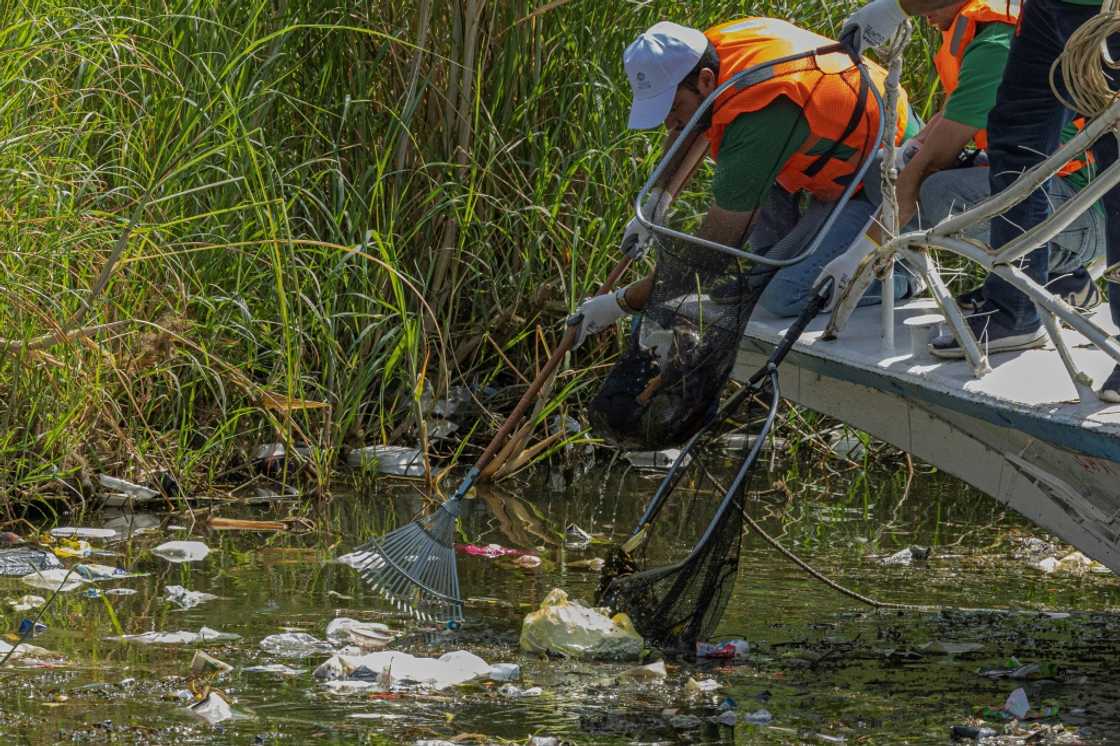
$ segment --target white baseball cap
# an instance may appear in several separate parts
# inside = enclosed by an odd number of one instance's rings
[[[672,107],[678,85],[691,72],[708,46],[708,39],[701,31],[667,21],[657,23],[639,36],[624,52],[624,65],[633,93],[633,100],[628,123],[629,129],[650,129],[662,123]]]

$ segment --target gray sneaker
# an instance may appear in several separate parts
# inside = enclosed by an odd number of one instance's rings
[[[1116,365],[1108,378],[1104,383],[1098,393],[1099,398],[1103,401],[1110,403],[1116,403],[1120,404],[1120,365]]]
[[[1053,294],[1080,312],[1090,311],[1102,303],[1102,295],[1096,283],[1088,272],[1083,268],[1079,267],[1070,273],[1056,278],[1047,284],[1047,289]]]
[[[966,320],[981,349],[990,355],[996,353],[1023,350],[1042,346],[1047,341],[1047,333],[1041,325],[1030,331],[1013,331],[1004,321],[1007,315],[987,305],[980,314],[968,316]],[[943,334],[934,339],[929,345],[929,352],[937,357],[945,359],[963,359],[965,355],[963,348],[952,334]]]

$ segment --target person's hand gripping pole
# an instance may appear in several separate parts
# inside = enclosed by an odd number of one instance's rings
[[[848,16],[842,27],[840,35],[840,41],[861,55],[869,48],[882,46],[890,41],[908,16],[907,12],[901,7],[900,0],[872,0]]]

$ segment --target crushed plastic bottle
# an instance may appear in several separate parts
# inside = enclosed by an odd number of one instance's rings
[[[117,538],[117,531],[111,528],[71,527],[68,526],[51,529],[50,533],[52,537],[59,538],[95,539],[106,540]]]
[[[50,552],[31,547],[16,547],[14,548],[0,550],[0,576],[11,577],[22,577],[38,571],[44,571],[56,568],[61,568],[62,564],[56,555]]]
[[[396,638],[396,634],[391,628],[384,624],[372,622],[363,622],[345,617],[339,617],[328,623],[325,633],[327,640],[335,645],[341,645],[352,644],[364,650],[381,650]]]
[[[104,498],[105,505],[112,507],[117,507],[136,502],[144,502],[149,501],[159,496],[158,492],[143,486],[121,479],[100,473],[98,477],[99,484],[107,493]]]
[[[227,633],[203,626],[197,633],[185,630],[169,632],[152,631],[140,634],[108,637],[104,639],[119,641],[133,642],[141,644],[169,644],[173,645],[196,644],[220,642],[229,642],[241,639],[240,635],[233,633]]]
[[[304,632],[287,632],[268,636],[260,641],[259,647],[267,652],[285,657],[302,658],[320,654],[333,652],[333,648],[330,643]]]
[[[211,550],[203,543],[196,541],[171,541],[161,544],[152,550],[152,554],[173,563],[195,562],[205,559]]]
[[[61,567],[30,573],[20,578],[21,582],[31,587],[49,591],[69,592],[78,589],[87,582],[75,572],[71,572]]]
[[[623,458],[636,468],[663,471],[669,469],[681,454],[681,450],[676,448],[657,451],[635,451],[623,453]],[[691,460],[691,456],[686,456],[683,465],[687,465]]]
[[[352,449],[347,456],[347,462],[351,467],[358,468],[374,462],[379,473],[407,477],[424,477],[426,472],[423,454],[417,449],[398,446],[383,445]]]
[[[175,585],[165,586],[165,598],[170,602],[178,606],[183,609],[191,609],[205,602],[218,599],[219,597],[215,595],[203,592],[189,590],[182,586]]]

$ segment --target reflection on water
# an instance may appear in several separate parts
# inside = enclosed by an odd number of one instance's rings
[[[189,516],[86,516],[80,525],[114,525],[134,532],[130,541],[94,545],[113,553],[90,560],[151,575],[114,582],[139,592],[109,598],[125,632],[198,630],[202,625],[241,635],[240,641],[206,647],[237,670],[216,683],[252,718],[213,728],[183,714],[192,649],[127,645],[109,639],[113,626],[103,600],[67,593],[44,617],[49,629],[34,642],[68,656],[64,668],[4,671],[0,695],[0,735],[32,744],[74,740],[167,743],[356,742],[403,742],[473,733],[496,740],[549,734],[580,742],[796,742],[836,738],[873,743],[946,741],[951,727],[1002,703],[1013,689],[1024,686],[1032,707],[1057,706],[1059,715],[1044,722],[1101,743],[1120,730],[1116,705],[1120,584],[1110,574],[1046,575],[1030,566],[1040,552],[1063,550],[1027,540],[1042,532],[952,479],[918,474],[908,490],[906,469],[836,473],[827,465],[778,465],[777,480],[751,499],[750,511],[765,529],[837,581],[876,598],[911,603],[938,603],[985,611],[873,612],[811,580],[752,535],[745,542],[738,582],[720,633],[751,641],[751,656],[732,665],[674,662],[663,685],[617,684],[612,678],[627,665],[538,660],[516,651],[521,618],[555,586],[590,602],[599,576],[586,566],[632,529],[658,478],[629,469],[556,472],[520,484],[479,488],[460,541],[531,549],[545,560],[539,568],[519,568],[509,559],[459,558],[464,593],[470,600],[463,630],[423,629],[393,613],[364,589],[353,570],[329,560],[433,505],[411,484],[384,484],[374,493],[339,498],[313,518],[320,530],[302,535],[225,532],[194,534],[214,550],[203,563],[172,565],[149,554],[155,543],[188,536]],[[280,663],[309,670],[322,659],[286,660],[259,648],[260,639],[284,630],[305,631],[322,638],[327,622],[339,615],[385,622],[408,631],[395,647],[426,656],[464,647],[491,662],[520,662],[525,686],[543,687],[540,698],[511,700],[490,683],[416,696],[331,695],[310,677],[244,673],[246,667]],[[671,505],[659,551],[679,557],[699,534],[717,496],[709,504]],[[766,708],[774,717],[768,727],[740,723],[732,729],[709,720],[728,697],[743,714]],[[168,584],[215,594],[220,598],[183,611],[163,599]],[[1047,664],[1025,681],[981,676],[977,671],[1008,668],[1010,659]],[[930,559],[905,566],[885,565],[880,559],[908,546],[931,547]],[[268,519],[287,517],[294,504],[282,502],[221,515]],[[690,699],[684,687],[689,678],[715,678],[722,689]],[[0,599],[16,599],[28,590],[17,581],[0,577]],[[0,614],[10,632],[29,614],[1,603]],[[940,648],[974,642],[980,649],[952,656],[930,652]],[[572,525],[592,536],[592,542],[565,540]]]

